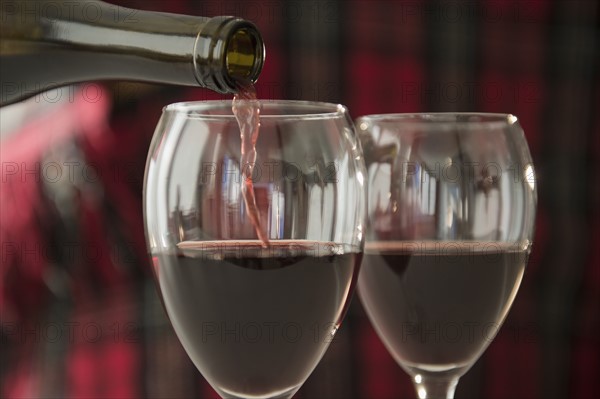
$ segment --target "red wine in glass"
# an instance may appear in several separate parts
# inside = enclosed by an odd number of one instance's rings
[[[366,247],[360,288],[362,302],[389,351],[402,367],[441,372],[468,367],[485,349],[493,339],[507,314],[520,284],[529,253],[509,244],[488,242],[433,242],[411,243],[395,241],[369,242]]]
[[[157,280],[165,307],[176,332],[188,354],[197,367],[223,397],[275,397],[289,394],[289,389],[297,389],[321,358],[339,325],[346,310],[357,275],[361,254],[358,248],[326,242],[299,240],[272,241],[266,250],[259,240],[181,242],[177,254],[158,254],[155,258]]]

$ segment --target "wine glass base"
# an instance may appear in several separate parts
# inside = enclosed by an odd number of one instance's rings
[[[299,389],[301,385],[299,385],[283,391],[274,392],[264,395],[253,395],[240,393],[236,392],[232,392],[225,389],[214,388],[223,399],[288,399],[292,397]]]
[[[470,367],[470,365],[443,370],[428,370],[424,368],[420,368],[403,365],[403,369],[412,377],[413,382],[417,395],[419,399],[438,399],[436,398],[452,399],[460,377],[466,373]]]
[[[401,366],[409,375],[414,376],[419,374],[432,375],[437,375],[447,377],[455,376],[460,377],[466,373],[471,367],[473,363],[461,364],[453,364],[435,365],[421,364],[417,365],[413,364],[408,364],[405,362],[398,362]]]

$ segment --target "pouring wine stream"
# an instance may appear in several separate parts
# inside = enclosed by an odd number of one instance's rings
[[[256,91],[254,85],[249,81],[239,82],[239,90],[234,96],[232,103],[232,111],[236,119],[240,129],[241,145],[241,153],[240,164],[242,177],[241,186],[242,195],[244,200],[248,216],[254,228],[259,239],[262,243],[263,248],[268,248],[269,244],[269,240],[266,232],[260,222],[260,214],[256,202],[252,177],[257,156],[256,145],[259,136],[261,103],[256,96]]]

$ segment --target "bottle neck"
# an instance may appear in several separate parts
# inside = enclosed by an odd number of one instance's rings
[[[39,91],[63,85],[91,80],[129,80],[204,87],[223,93],[236,91],[236,80],[256,81],[263,65],[264,47],[261,36],[254,25],[247,21],[232,17],[218,17],[210,18],[135,10],[109,4],[97,0],[79,1],[28,1],[16,2],[14,9],[4,10],[0,30],[3,38],[0,53],[3,68],[2,85],[2,101],[14,102],[19,95],[11,93],[27,86],[26,90]]]
[[[80,4],[69,13],[65,13],[66,4],[59,2],[63,8],[59,18],[47,18],[43,15],[39,22],[45,33],[41,40],[46,43],[59,44],[66,51],[72,52],[71,56],[76,63],[81,62],[80,67],[88,70],[81,72],[97,75],[97,79],[113,79],[136,80],[193,86],[198,84],[194,67],[194,49],[198,34],[208,22],[208,18],[135,10],[119,7],[96,1],[92,1]],[[80,54],[82,59],[76,59]]]

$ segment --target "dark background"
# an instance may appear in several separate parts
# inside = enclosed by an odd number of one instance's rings
[[[449,111],[478,111],[516,114],[523,126],[534,159],[539,197],[534,251],[520,291],[504,326],[487,351],[459,383],[457,398],[592,398],[600,392],[600,216],[599,154],[600,150],[600,4],[595,1],[340,1],[144,1],[124,0],[117,3],[132,8],[202,15],[235,15],[253,20],[265,38],[267,59],[257,87],[259,97],[329,101],[347,105],[353,118],[371,113]],[[152,284],[144,251],[141,197],[145,155],[162,106],[175,101],[226,98],[204,90],[129,83],[104,83],[101,103],[110,106],[107,124],[53,141],[39,155],[41,162],[78,160],[93,167],[101,178],[90,184],[49,184],[42,179],[3,180],[3,224],[16,208],[32,207],[34,217],[3,226],[3,240],[51,249],[35,260],[3,251],[3,278],[2,393],[8,397],[216,397],[182,351],[163,313]],[[355,297],[345,323],[319,366],[297,396],[306,398],[380,398],[415,397],[408,377],[385,351]],[[53,322],[63,326],[74,319],[80,328],[90,319],[104,327],[101,343],[86,339],[49,341],[43,326]],[[23,271],[33,268],[59,270],[70,277],[61,295]],[[64,255],[67,241],[84,253],[88,248],[117,249],[120,256],[99,260]],[[30,326],[34,333],[21,329],[15,334],[14,326]]]

